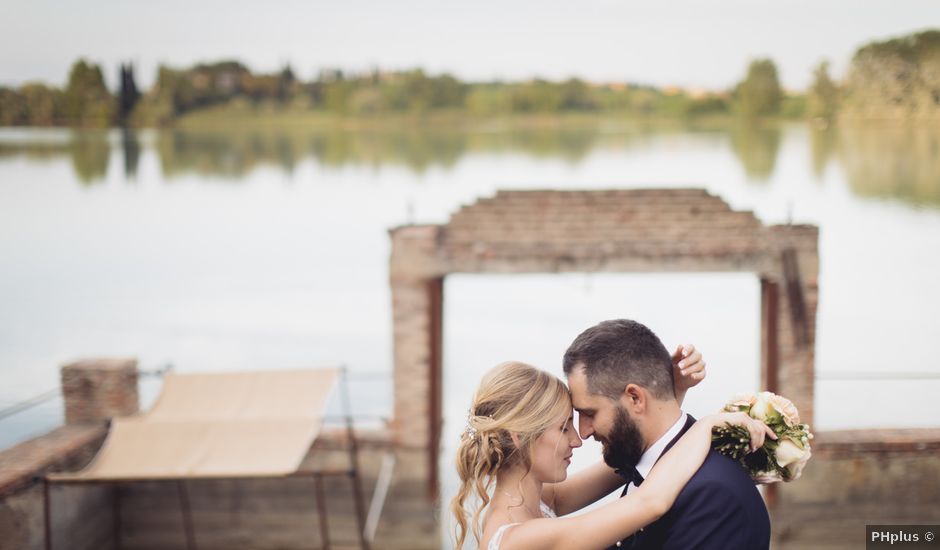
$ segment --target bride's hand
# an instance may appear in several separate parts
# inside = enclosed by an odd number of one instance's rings
[[[763,422],[755,419],[743,412],[725,412],[713,415],[713,427],[725,425],[735,425],[744,427],[748,430],[750,437],[750,452],[752,453],[763,446],[766,437],[776,440],[777,436],[772,429]]]
[[[675,370],[674,382],[676,394],[684,394],[690,388],[695,386],[705,378],[706,374],[705,368],[706,364],[701,353],[697,351],[694,345],[689,344],[685,344],[678,346],[672,357],[672,363]]]

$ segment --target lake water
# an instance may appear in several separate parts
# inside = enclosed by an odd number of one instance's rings
[[[756,128],[649,127],[601,123],[587,127],[376,130],[322,132],[285,130],[99,132],[0,128],[0,409],[57,386],[59,364],[93,356],[135,356],[146,369],[170,363],[179,371],[256,369],[349,364],[358,413],[384,416],[390,412],[391,319],[387,264],[390,250],[388,228],[407,223],[444,223],[459,207],[503,189],[549,188],[570,189],[700,186],[724,198],[734,209],[752,210],[764,223],[812,223],[820,226],[816,429],[935,426],[940,379],[935,346],[940,334],[940,132],[926,128],[881,127],[817,130],[801,124]],[[751,274],[551,274],[527,276],[453,275],[445,284],[445,458],[442,465],[445,499],[453,489],[451,458],[475,384],[486,369],[505,359],[521,359],[561,375],[560,356],[576,333],[604,318],[631,317],[647,323],[670,346],[690,341],[703,350],[710,368],[708,381],[690,394],[686,408],[695,415],[714,410],[729,396],[758,386],[759,283]],[[61,422],[61,399],[0,422],[0,448],[40,433]],[[588,445],[576,455],[575,469],[596,458],[597,448]],[[158,378],[142,383],[145,405],[159,390]]]

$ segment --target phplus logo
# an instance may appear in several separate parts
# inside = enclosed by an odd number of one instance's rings
[[[894,544],[904,542],[920,542],[920,537],[919,533],[906,532],[902,530],[896,532],[890,531],[872,531],[870,535],[870,542],[882,542],[890,544]]]

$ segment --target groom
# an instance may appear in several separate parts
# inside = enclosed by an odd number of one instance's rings
[[[564,371],[567,376],[574,406],[579,412],[579,433],[584,440],[591,436],[603,444],[604,461],[626,479],[623,496],[640,484],[656,462],[695,421],[682,411],[674,393],[672,360],[664,345],[652,331],[642,324],[629,320],[603,321],[579,334],[564,355]],[[618,542],[613,548],[680,550],[759,550],[769,548],[770,524],[766,508],[750,477],[738,463],[711,450],[704,463],[684,488],[667,514],[631,537]]]

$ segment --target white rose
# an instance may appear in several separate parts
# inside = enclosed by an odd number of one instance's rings
[[[811,456],[811,452],[807,448],[806,453],[802,459],[789,465],[787,468],[790,474],[790,478],[789,481],[793,481],[799,478],[802,474],[802,472],[809,459]]]
[[[799,478],[805,465],[811,456],[811,452],[808,446],[804,447],[788,437],[779,443],[775,453],[775,457],[778,464],[782,467],[787,468],[790,474],[790,482]]]
[[[772,398],[774,394],[770,392],[760,392],[757,396],[755,401],[750,410],[750,416],[766,423],[770,423],[777,413],[772,403]]]
[[[787,467],[788,465],[801,459],[805,453],[804,449],[790,438],[786,438],[780,442],[776,450],[775,457],[778,464],[782,467]]]

